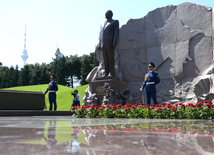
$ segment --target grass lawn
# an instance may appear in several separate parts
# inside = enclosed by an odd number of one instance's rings
[[[60,111],[66,111],[70,110],[73,99],[73,95],[72,97],[71,92],[74,89],[65,86],[59,85],[58,86],[59,90],[56,92],[57,96],[57,110]],[[47,89],[48,84],[44,84],[40,85],[24,86],[18,87],[14,87],[2,89],[5,90],[11,90],[26,91],[43,92]],[[88,85],[89,84],[76,88],[81,96],[80,104],[82,104],[82,100],[85,94],[85,90],[87,89]],[[47,108],[48,110],[49,108],[48,92],[45,96],[45,101]]]

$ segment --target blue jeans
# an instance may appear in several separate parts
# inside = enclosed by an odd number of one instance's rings
[[[49,100],[50,106],[49,110],[53,111],[52,110],[52,103],[54,103],[54,110],[56,111],[57,106],[56,99],[56,93],[54,92],[49,92]]]

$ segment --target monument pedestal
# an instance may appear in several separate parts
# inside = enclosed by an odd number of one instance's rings
[[[124,89],[126,88],[126,82],[124,81],[119,80],[121,79],[115,78],[102,78],[94,80],[91,84],[92,84],[92,94],[95,93],[97,94],[98,100],[98,104],[101,105],[102,103],[103,96],[104,96],[106,92],[106,88],[104,87],[104,83],[108,83],[115,92],[119,93]]]

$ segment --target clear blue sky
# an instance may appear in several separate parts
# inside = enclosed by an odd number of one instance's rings
[[[51,62],[58,45],[63,54],[68,56],[77,54],[80,56],[94,51],[97,42],[101,24],[105,21],[105,14],[106,10],[111,9],[114,14],[113,18],[119,20],[121,26],[125,24],[130,18],[140,18],[146,15],[148,12],[160,7],[173,4],[178,5],[186,1],[183,0],[104,0],[106,1],[100,0],[0,0],[0,19],[1,23],[0,30],[0,60],[5,66],[18,65],[23,68],[23,62],[21,58],[22,51],[24,47],[24,35],[25,23],[27,26],[27,49],[29,57],[27,61],[28,64],[34,64],[37,62],[41,64],[43,62],[47,63]],[[214,0],[195,0],[193,2],[212,7],[214,7]]]

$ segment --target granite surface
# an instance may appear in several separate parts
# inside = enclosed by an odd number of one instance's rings
[[[148,72],[147,63],[151,61],[156,65],[155,69],[159,74],[161,81],[157,86],[157,103],[168,102],[175,104],[180,102],[185,103],[196,103],[205,100],[214,101],[213,76],[214,69],[213,62],[213,30],[214,26],[213,13],[213,8],[191,2],[186,2],[178,5],[170,5],[152,10],[145,16],[141,18],[137,18],[129,19],[125,25],[121,25],[118,45],[115,52],[115,69],[117,77],[126,82],[126,86],[130,91],[129,103],[134,104],[141,101],[141,93],[139,89],[143,82],[145,74]],[[89,87],[86,91],[86,97],[91,96],[91,81],[102,75],[103,71],[103,60],[101,56],[103,51],[97,51],[97,57],[100,63],[99,67],[94,68],[88,76]]]
[[[214,126],[213,121],[201,120],[155,120],[133,119],[77,119],[69,116],[57,117],[38,117],[0,117],[0,155],[27,155],[32,154],[39,155],[54,154],[52,155],[65,154],[92,155],[136,155],[140,154],[145,155],[211,155],[214,153]]]

